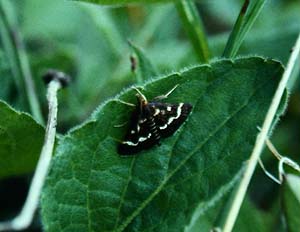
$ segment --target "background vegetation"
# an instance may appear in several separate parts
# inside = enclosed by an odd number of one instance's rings
[[[300,30],[300,4],[295,0],[250,1],[249,9],[253,9],[260,2],[264,5],[256,20],[250,18],[249,32],[245,29],[245,39],[232,41],[237,48],[236,56],[227,41],[244,2],[236,0],[220,1],[197,1],[194,16],[198,21],[192,26],[186,19],[181,4],[168,1],[156,1],[152,3],[133,1],[101,1],[97,4],[57,0],[46,1],[28,0],[1,1],[0,96],[1,101],[0,115],[0,219],[6,220],[16,215],[22,205],[42,146],[45,122],[47,117],[46,88],[40,76],[49,68],[59,69],[70,75],[72,80],[68,88],[59,92],[58,132],[56,156],[44,192],[41,211],[36,215],[34,223],[27,231],[39,231],[43,228],[53,232],[60,223],[60,230],[79,231],[91,230],[164,231],[209,231],[212,227],[221,225],[228,210],[232,190],[241,176],[243,163],[250,155],[257,131],[256,126],[261,124],[283,71],[278,61],[285,65]],[[156,161],[162,162],[168,150],[175,148],[173,137],[158,151],[151,151],[136,158],[137,173],[151,171],[154,175],[145,177],[151,189],[138,182],[129,185],[128,207],[116,212],[91,210],[89,226],[81,222],[70,227],[70,223],[79,222],[85,215],[81,211],[58,205],[68,199],[81,207],[86,200],[81,197],[82,190],[73,183],[57,181],[61,179],[68,179],[72,170],[83,177],[94,168],[100,168],[105,160],[108,169],[117,166],[119,170],[113,170],[113,175],[127,176],[127,169],[131,164],[131,159],[119,159],[114,150],[114,137],[121,139],[124,131],[107,129],[107,122],[124,122],[130,114],[130,109],[117,103],[102,104],[122,92],[120,98],[134,103],[134,91],[124,89],[134,84],[143,85],[149,99],[166,92],[177,83],[181,84],[170,100],[191,102],[197,107],[182,133],[182,146],[196,147],[200,142],[189,141],[192,137],[188,129],[199,127],[196,136],[200,138],[204,129],[200,126],[213,118],[200,114],[210,112],[209,103],[228,108],[234,101],[245,99],[255,92],[255,100],[248,101],[246,114],[234,118],[236,124],[230,129],[224,129],[225,136],[219,141],[216,135],[196,160],[200,162],[196,170],[207,167],[209,171],[196,181],[181,186],[189,197],[185,202],[180,201],[179,189],[174,190],[175,197],[168,196],[168,188],[161,192],[157,202],[150,200],[149,207],[128,219],[132,207],[138,208],[144,200],[168,174],[160,173],[161,168]],[[292,209],[294,193],[284,193],[290,191],[289,187],[282,187],[273,182],[258,168],[252,181],[235,228],[236,231],[294,231],[300,223],[295,217],[300,210],[296,207]],[[286,111],[273,133],[272,141],[281,154],[287,155],[299,163],[300,140],[300,88],[297,69],[289,84],[290,96]],[[94,188],[109,189],[121,183],[107,174],[95,178]],[[270,172],[276,173],[278,163],[267,149],[262,156],[265,165]],[[99,199],[91,193],[88,199],[95,199],[95,208],[109,206],[112,195]],[[232,151],[231,157],[223,171],[220,164],[211,165],[217,158]],[[170,186],[192,174],[182,169],[178,175],[171,175]],[[94,167],[88,163],[92,152],[104,155],[93,160],[100,163]],[[106,135],[111,136],[98,151],[97,141]],[[138,68],[133,73],[130,55],[137,60]],[[190,196],[193,186],[199,189],[200,196]],[[214,77],[218,81],[208,90],[204,89]],[[35,89],[28,88],[26,81],[32,77]],[[206,63],[209,59],[210,69],[197,65]],[[156,217],[160,216],[159,227],[155,227]],[[200,160],[201,154],[207,154],[207,160]],[[232,63],[223,60],[225,56],[233,59]],[[163,203],[163,213],[156,208]],[[178,160],[172,160],[175,169]],[[110,225],[112,217],[116,227]],[[63,192],[64,187],[73,191]],[[83,150],[84,145],[92,150]],[[180,225],[172,224],[177,219]],[[102,182],[106,178],[112,183]],[[217,108],[212,110],[217,116]],[[248,121],[242,129],[243,121]],[[218,126],[218,117],[214,121]]]

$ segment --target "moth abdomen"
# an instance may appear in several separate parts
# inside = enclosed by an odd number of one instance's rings
[[[154,138],[157,142],[159,141],[161,137],[158,130],[153,117],[150,117],[149,120],[149,129],[153,137],[153,140]]]

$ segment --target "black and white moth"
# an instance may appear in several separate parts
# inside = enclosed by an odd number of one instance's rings
[[[183,123],[186,120],[192,109],[192,105],[188,103],[179,103],[175,104],[167,103],[160,102],[159,100],[167,97],[176,87],[176,85],[170,92],[165,95],[154,98],[153,100],[148,102],[145,96],[137,89],[137,97],[138,103],[135,109],[132,114],[128,131],[125,136],[124,140],[119,144],[118,149],[118,153],[121,155],[132,155],[142,150],[149,149],[155,145],[160,143],[161,138],[168,137],[175,133],[175,132]]]

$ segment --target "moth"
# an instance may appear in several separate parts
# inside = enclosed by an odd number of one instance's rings
[[[118,147],[118,153],[121,155],[133,155],[139,151],[148,149],[156,145],[160,145],[160,139],[172,136],[184,122],[186,120],[192,109],[192,105],[188,103],[177,103],[175,104],[162,102],[161,100],[167,97],[177,86],[176,86],[166,94],[155,98],[151,101],[148,102],[145,96],[137,89],[137,103],[131,117],[128,130],[123,141],[121,141]]]

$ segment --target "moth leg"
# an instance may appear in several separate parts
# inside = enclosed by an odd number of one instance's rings
[[[112,140],[118,143],[122,143],[122,140],[119,139],[114,137],[110,137]]]
[[[177,88],[179,84],[176,85],[168,92],[166,94],[155,97],[154,100],[160,100],[165,99]]]
[[[125,126],[128,122],[127,121],[121,124],[119,124],[112,126],[115,128],[119,128]]]
[[[119,99],[113,99],[113,100],[126,105],[131,107],[135,107],[137,106],[133,104],[128,102],[123,101]],[[128,122],[127,121],[121,124],[114,125],[113,127],[117,128],[125,126]]]
[[[123,101],[119,99],[113,99],[113,101],[116,101],[123,104],[127,105],[131,107],[136,107],[136,105],[128,102]]]

